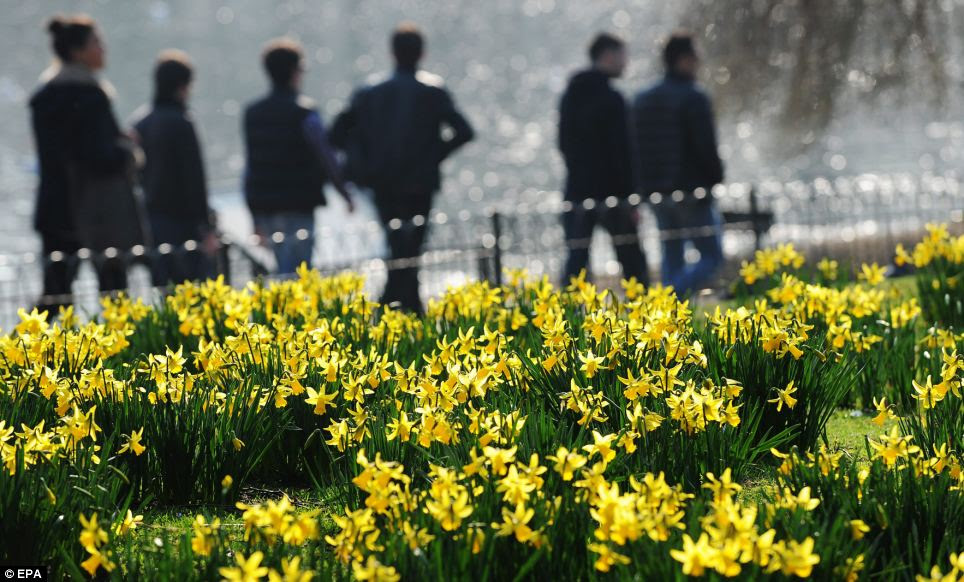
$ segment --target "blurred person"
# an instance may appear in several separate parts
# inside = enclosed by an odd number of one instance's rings
[[[419,69],[425,46],[424,36],[414,24],[402,23],[392,34],[390,44],[396,67],[394,73],[384,81],[356,90],[347,109],[338,116],[332,128],[332,143],[348,151],[349,179],[374,191],[374,202],[385,231],[391,258],[395,260],[419,259],[427,233],[427,219],[435,195],[441,185],[440,164],[475,136],[472,127],[455,105],[441,78]],[[418,266],[407,266],[390,268],[382,300],[383,304],[396,304],[415,313],[423,313],[423,306],[419,295]]]
[[[572,76],[560,102],[558,142],[567,170],[564,196],[574,207],[563,215],[563,225],[568,248],[568,257],[565,265],[564,282],[568,281],[589,268],[590,242],[597,224],[605,227],[614,239],[615,251],[626,279],[634,277],[645,285],[649,283],[647,263],[638,235],[638,211],[630,206],[626,198],[635,191],[630,146],[630,126],[625,99],[611,84],[611,80],[623,76],[627,61],[626,48],[622,40],[610,34],[600,32],[589,45],[590,67]],[[613,207],[605,202],[614,197],[618,203]],[[587,199],[595,202],[591,209],[585,209]]]
[[[154,286],[165,286],[191,280],[206,279],[214,275],[213,258],[219,246],[214,216],[208,204],[208,194],[201,148],[188,105],[194,74],[194,70],[188,55],[180,51],[168,50],[159,55],[154,71],[154,101],[135,114],[134,136],[145,155],[141,178],[154,245],[170,244],[173,248],[170,253],[155,256],[151,262]],[[196,241],[197,249],[184,249],[188,241]]]
[[[300,93],[304,71],[304,57],[302,47],[293,40],[282,38],[269,42],[262,54],[263,65],[272,85],[269,93],[246,107],[243,127],[246,150],[245,197],[253,218],[256,233],[273,247],[278,274],[292,274],[303,261],[310,266],[314,242],[315,208],[326,205],[324,186],[329,180],[345,200],[351,213],[355,206],[343,180],[340,169],[329,144],[327,133],[315,103]],[[284,237],[280,241],[273,239],[278,234]]]
[[[718,153],[715,123],[710,100],[696,82],[700,62],[691,34],[680,32],[672,35],[664,45],[663,58],[666,73],[663,80],[638,95],[633,106],[642,194],[660,193],[659,201],[653,207],[663,238],[662,281],[683,296],[711,282],[723,259],[721,239],[721,222],[710,190],[724,179],[723,165]],[[688,266],[684,255],[686,243],[692,244],[700,255],[698,262]]]
[[[38,307],[49,310],[72,303],[71,287],[78,269],[77,250],[91,248],[101,292],[127,288],[126,264],[117,254],[101,252],[112,247],[122,252],[146,242],[142,219],[133,191],[134,165],[134,145],[122,132],[112,109],[113,88],[97,75],[105,67],[106,50],[96,23],[87,15],[53,17],[47,26],[56,60],[41,76],[41,86],[30,99],[32,126],[38,157],[40,177],[33,225],[41,236],[44,259],[43,296]],[[50,261],[51,253],[57,253],[62,260]]]

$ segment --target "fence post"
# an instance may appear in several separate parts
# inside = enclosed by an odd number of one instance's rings
[[[754,245],[754,250],[757,251],[761,250],[762,226],[755,186],[752,186],[749,193],[750,211],[751,219],[753,223]]]
[[[224,280],[229,286],[232,282],[231,274],[230,251],[231,243],[224,236],[220,237],[220,242],[215,260],[216,266],[216,272],[224,277]]]
[[[493,210],[491,214],[491,227],[494,240],[493,239],[491,265],[493,270],[492,277],[496,286],[502,286],[502,267],[501,244],[502,227],[501,222],[501,215],[497,210]]]

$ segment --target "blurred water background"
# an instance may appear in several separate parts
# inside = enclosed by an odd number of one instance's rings
[[[123,120],[151,96],[150,68],[158,50],[175,46],[192,54],[198,74],[192,105],[202,136],[216,205],[225,215],[225,227],[240,233],[250,228],[237,191],[244,162],[239,127],[244,103],[266,90],[258,56],[264,41],[285,34],[301,39],[310,62],[304,91],[318,101],[328,119],[338,111],[355,85],[390,67],[386,38],[392,27],[405,18],[421,23],[430,38],[424,67],[443,76],[478,131],[479,139],[445,166],[448,179],[438,205],[442,208],[478,208],[489,203],[538,201],[559,188],[563,174],[555,143],[556,101],[572,69],[584,66],[586,41],[598,30],[613,30],[629,40],[633,66],[619,85],[629,95],[659,77],[658,43],[662,35],[683,24],[702,35],[706,64],[703,80],[718,98],[722,151],[731,181],[804,180],[837,175],[956,172],[962,164],[961,33],[964,29],[964,3],[960,0],[909,2],[746,1],[574,0],[286,0],[7,0],[0,26],[0,50],[5,62],[0,69],[0,205],[0,253],[28,251],[38,246],[30,227],[36,169],[26,103],[50,57],[43,21],[54,12],[88,12],[102,25],[109,47],[107,77],[117,88],[116,110]],[[322,220],[342,220],[336,202]],[[850,30],[832,29],[846,16],[854,21]],[[363,211],[351,220],[361,221],[371,216]],[[830,97],[829,114],[820,112]]]

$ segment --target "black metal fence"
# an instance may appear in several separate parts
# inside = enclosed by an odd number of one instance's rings
[[[956,174],[914,176],[863,176],[803,182],[764,182],[756,185],[734,184],[714,189],[712,195],[723,219],[720,225],[726,262],[720,281],[733,278],[741,262],[762,246],[791,243],[810,257],[827,256],[856,265],[863,262],[889,263],[898,242],[908,245],[919,239],[927,223],[948,223],[956,233],[964,229],[964,195]],[[598,228],[592,239],[565,240],[561,218],[567,212],[597,212],[600,206],[616,205],[615,199],[576,205],[562,201],[558,193],[546,192],[528,196],[526,202],[500,204],[481,210],[433,211],[428,217],[416,217],[412,223],[428,222],[429,236],[423,256],[387,261],[382,225],[374,220],[322,226],[317,230],[313,266],[326,274],[350,269],[366,276],[369,290],[376,298],[389,270],[417,263],[421,267],[420,282],[423,297],[437,296],[448,286],[479,278],[499,281],[504,268],[524,268],[534,275],[548,274],[554,281],[559,279],[568,249],[591,245],[590,267],[596,278],[613,284],[620,273],[612,245],[636,242],[611,238]],[[22,255],[0,256],[0,328],[8,329],[17,322],[17,309],[32,307],[41,295],[43,262],[54,260],[80,260],[80,272],[73,286],[73,300],[81,314],[97,314],[99,296],[92,264],[99,256],[83,250],[77,257]],[[219,270],[232,285],[241,286],[257,277],[274,277],[271,245],[282,239],[275,235],[262,239],[240,233],[226,233],[218,260]],[[648,197],[632,197],[626,210],[640,213],[638,234],[657,280],[661,240],[694,235],[692,231],[659,231],[651,209],[653,205],[673,203],[673,195],[654,194]],[[161,290],[151,287],[148,263],[162,254],[182,255],[201,251],[193,240],[179,249],[164,245],[156,249],[109,250],[129,265],[129,294],[155,301]],[[407,228],[412,225],[397,220],[389,228]]]

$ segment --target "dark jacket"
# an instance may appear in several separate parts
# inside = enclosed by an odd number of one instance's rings
[[[249,105],[244,114],[244,133],[247,159],[244,190],[247,203],[252,213],[311,212],[317,206],[325,205],[324,187],[326,176],[323,165],[304,133],[304,123],[309,114],[316,112],[315,103],[291,90],[275,89],[267,96]]]
[[[634,187],[630,150],[630,131],[626,105],[622,95],[611,86],[609,77],[595,69],[578,72],[572,77],[560,102],[558,144],[567,168],[565,195],[567,200],[580,201],[591,198],[602,199],[612,196],[623,198],[634,192]]]
[[[80,71],[78,67],[65,66],[45,83],[30,99],[31,121],[38,157],[40,176],[34,218],[34,227],[40,233],[74,239],[77,235],[74,210],[71,200],[72,182],[76,182],[76,171],[81,171],[91,178],[97,179],[124,172],[131,158],[131,149],[124,141],[108,95],[89,72]]]
[[[718,154],[715,124],[710,100],[693,80],[668,74],[665,79],[653,87],[640,93],[635,100],[633,113],[639,159],[640,186],[645,193],[681,191],[690,192],[698,188],[710,188],[724,180],[723,165]]]
[[[200,145],[193,122],[184,105],[173,101],[156,102],[150,110],[136,119],[133,125],[138,135],[145,157],[145,163],[141,175],[147,210],[151,216],[161,215],[190,225],[195,237],[199,237],[210,228],[207,185]]]
[[[400,70],[383,82],[361,89],[355,93],[348,108],[338,116],[330,132],[331,143],[348,152],[348,178],[359,184],[376,190],[376,204],[380,193],[387,191],[421,193],[428,198],[440,187],[440,164],[457,149],[473,139],[474,133],[469,123],[456,108],[449,94],[442,85],[441,79],[429,73]],[[450,138],[444,139],[442,133],[445,126],[453,130]]]

